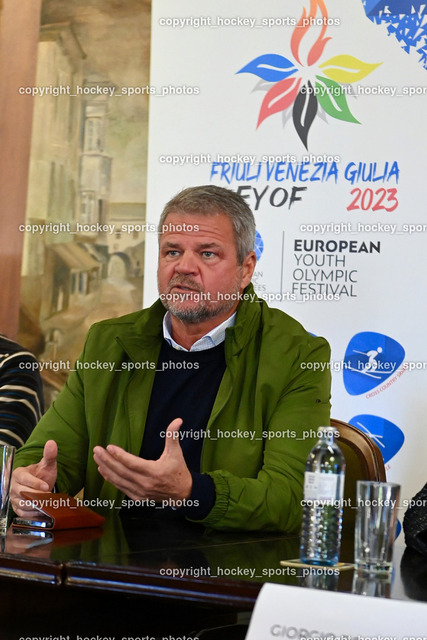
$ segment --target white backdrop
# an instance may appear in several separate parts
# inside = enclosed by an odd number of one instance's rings
[[[333,363],[332,416],[355,424],[372,434],[384,455],[389,480],[401,482],[404,500],[410,498],[426,480],[424,428],[427,349],[424,337],[427,260],[423,157],[426,146],[426,74],[415,46],[406,52],[393,35],[388,35],[386,25],[370,21],[360,0],[267,0],[217,0],[213,3],[196,0],[153,0],[152,55],[150,112],[147,222],[156,223],[165,202],[184,187],[210,183],[241,191],[254,211],[263,246],[254,278],[256,292],[300,321],[312,333],[325,336],[331,344]],[[145,307],[156,298],[157,237],[147,232]],[[315,94],[308,103],[308,80],[313,87],[320,76],[316,115],[310,120]],[[306,123],[307,149],[298,131],[298,122]],[[307,29],[297,23],[303,14]],[[295,87],[304,89],[296,99]],[[265,156],[275,156],[267,165]],[[257,129],[260,112],[264,118]]]

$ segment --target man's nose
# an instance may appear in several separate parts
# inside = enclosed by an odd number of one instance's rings
[[[190,251],[184,251],[177,262],[175,266],[175,270],[179,273],[183,273],[188,274],[193,273],[197,273],[198,271],[197,257]]]

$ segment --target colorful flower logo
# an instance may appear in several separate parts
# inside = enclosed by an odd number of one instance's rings
[[[283,112],[286,121],[292,105],[292,119],[299,137],[307,149],[308,134],[320,107],[325,113],[334,118],[349,122],[359,123],[350,110],[346,97],[349,92],[347,85],[358,81],[365,77],[382,63],[372,64],[366,63],[351,55],[337,55],[320,64],[318,62],[330,37],[325,36],[328,26],[328,13],[323,0],[310,0],[310,12],[308,16],[305,7],[291,38],[291,50],[296,62],[277,54],[267,54],[257,57],[236,73],[250,73],[262,79],[261,88],[268,90],[262,103],[258,119],[257,127],[268,117],[276,113]],[[302,63],[303,43],[320,23],[320,33]]]

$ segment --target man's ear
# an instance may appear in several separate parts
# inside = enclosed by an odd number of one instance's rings
[[[245,288],[251,281],[253,273],[255,269],[256,263],[256,255],[255,251],[251,251],[245,258],[242,265],[242,287]]]

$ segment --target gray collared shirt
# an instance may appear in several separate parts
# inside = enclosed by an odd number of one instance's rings
[[[168,311],[163,318],[163,336],[170,346],[178,350],[188,351],[192,352],[206,350],[217,346],[225,340],[225,333],[227,328],[233,326],[235,322],[236,312],[219,325],[215,327],[209,332],[193,344],[189,350],[186,349],[180,345],[172,338],[171,333],[172,328],[170,314]]]

